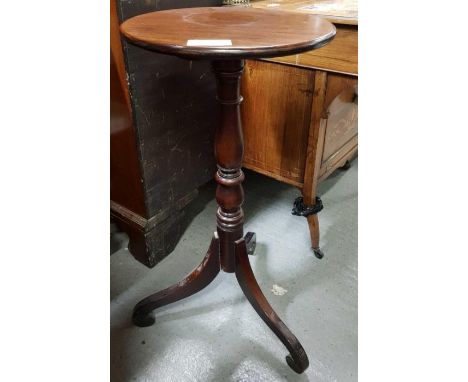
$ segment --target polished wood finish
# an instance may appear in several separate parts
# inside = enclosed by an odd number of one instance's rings
[[[180,9],[149,13],[132,18],[121,25],[121,31],[126,38],[136,44],[149,49],[164,53],[192,59],[201,58],[260,58],[287,55],[316,49],[328,43],[335,35],[336,31],[334,26],[330,23],[317,16],[312,15],[241,7],[205,7],[201,8]],[[188,46],[188,40],[200,40],[231,40],[232,46]]]
[[[243,106],[243,114],[248,117],[244,123],[245,151],[244,167],[261,173],[300,188],[306,205],[315,205],[318,184],[357,153],[357,78],[352,76],[261,61],[247,60],[242,90],[246,96],[247,103]],[[307,218],[313,251],[318,258],[323,258],[323,253],[320,248],[320,233],[318,215],[309,215]]]
[[[247,253],[247,247],[244,239],[242,238],[235,242],[236,250],[236,266],[235,271],[236,277],[245,295],[257,313],[268,326],[277,336],[289,351],[291,353],[285,358],[288,364],[296,373],[301,373],[309,367],[309,361],[306,352],[298,340],[276,313],[271,306],[262,292],[258,284],[251,268]]]
[[[280,10],[319,15],[324,18],[333,23],[340,24],[357,25],[358,21],[358,0],[251,0],[252,6],[256,8],[269,9],[280,9]]]
[[[321,164],[321,159],[323,152],[323,145],[326,129],[326,124],[323,119],[323,105],[325,101],[327,86],[327,73],[320,71],[316,71],[315,76],[316,80],[313,93],[314,95],[312,107],[311,121],[308,134],[308,147],[307,154],[305,158],[305,165],[304,180],[302,190],[305,205],[314,205],[317,194],[318,178],[317,174],[319,173]],[[323,253],[320,248],[320,231],[318,215],[314,214],[307,217],[312,249],[317,258],[323,258]]]
[[[243,157],[243,139],[240,110],[242,99],[240,95],[240,80],[244,67],[244,60],[238,60],[220,61],[213,61],[213,68],[218,84],[217,98],[220,105],[220,122],[216,131],[215,146],[215,153],[218,169],[215,175],[215,179],[218,184],[216,192],[216,199],[218,204],[217,217],[217,231],[220,238],[220,249],[221,265],[224,271],[231,273],[235,271],[235,264],[234,243],[243,236],[244,213],[241,206],[244,200],[244,192],[242,186],[244,175],[241,168]]]
[[[322,157],[322,163],[324,163],[350,140],[357,135],[357,130],[358,108],[357,101],[358,97],[357,88],[357,79],[352,77],[339,75],[329,75],[327,79],[327,88],[326,97],[324,101],[324,110],[326,110],[327,126]]]
[[[358,13],[357,0],[261,0],[259,1],[252,1],[252,7],[259,9],[271,9],[287,11],[298,13],[318,15],[334,23],[337,29],[335,37],[333,41],[322,49],[314,51],[310,51],[290,56],[270,58],[269,61],[279,62],[300,67],[321,69],[330,72],[336,72],[354,75],[358,75]]]
[[[252,2],[252,7],[260,9],[271,9],[318,15],[336,24],[336,37],[327,45],[320,49],[287,56],[269,58],[256,61],[250,59],[246,63],[246,74],[242,86],[242,91],[250,101],[255,102],[255,108],[248,103],[243,106],[243,114],[250,116],[244,126],[246,145],[245,167],[297,187],[301,190],[304,204],[312,207],[316,202],[318,184],[339,168],[343,167],[357,152],[357,86],[358,64],[358,24],[356,0],[261,0]],[[313,253],[321,259],[319,219],[317,215],[309,215],[307,218]]]
[[[111,153],[110,170],[110,197],[112,201],[141,216],[146,217],[146,211],[144,203],[144,194],[141,179],[135,133],[133,126],[132,114],[128,89],[127,85],[125,68],[119,30],[119,25],[115,0],[110,0],[110,37],[110,149]]]
[[[204,288],[211,283],[220,271],[220,261],[219,238],[215,232],[206,255],[201,263],[181,281],[142,300],[134,307],[132,319],[135,325],[142,327],[151,326],[155,321],[153,313],[154,309],[173,303],[196,293]]]
[[[180,282],[141,301],[135,308],[133,318],[135,325],[148,326],[154,322],[152,310],[192,295],[210,283],[221,269],[229,273],[234,272],[245,295],[259,315],[285,345],[290,353],[286,360],[290,367],[299,374],[308,367],[309,362],[303,347],[274,311],[259,288],[249,263],[247,252],[252,252],[256,245],[245,241],[255,240],[255,235],[251,232],[244,239],[243,234],[244,214],[242,208],[244,197],[242,185],[244,178],[242,167],[244,147],[240,108],[241,101],[240,88],[245,57],[269,56],[317,48],[321,46],[334,36],[334,27],[329,23],[314,16],[306,15],[302,19],[291,13],[258,11],[250,8],[231,8],[182,9],[145,15],[129,20],[121,26],[122,33],[131,41],[147,48],[187,58],[203,58],[212,60],[212,67],[217,83],[217,99],[220,105],[214,146],[217,165],[215,179],[217,183],[216,198],[218,204],[217,217],[217,231],[206,256],[201,265]],[[187,47],[184,42],[190,39],[213,38],[222,39],[237,35],[233,40],[232,50],[213,46],[199,48]],[[305,35],[294,32],[294,25],[299,19],[306,31]],[[275,26],[284,36],[272,30]]]
[[[314,81],[314,72],[306,70],[302,70],[284,65],[266,64],[259,61],[249,61],[242,82],[242,90],[245,101],[243,105],[244,129],[244,135],[246,143],[244,166],[297,186],[302,185],[304,173],[304,159],[307,149],[307,138],[310,121],[310,114],[312,101]]]
[[[331,43],[323,48],[316,51],[307,52],[290,56],[279,57],[269,59],[269,61],[281,63],[307,68],[312,68],[319,69],[330,72],[335,72],[353,75],[358,75],[358,30],[357,26],[341,25],[336,26],[337,31],[335,37]]]

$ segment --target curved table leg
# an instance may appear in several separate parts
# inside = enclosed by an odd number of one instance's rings
[[[309,361],[304,349],[298,340],[278,316],[268,302],[261,290],[256,280],[250,265],[247,253],[246,243],[244,238],[236,240],[236,264],[235,273],[238,281],[245,295],[255,310],[263,320],[276,335],[291,353],[286,358],[288,365],[296,372],[300,374],[306,370],[309,365]]]
[[[156,293],[140,301],[135,307],[133,311],[133,324],[143,327],[152,325],[155,321],[153,310],[192,295],[206,287],[217,275],[220,271],[219,246],[219,239],[216,232],[208,251],[201,264],[182,280],[174,285]]]

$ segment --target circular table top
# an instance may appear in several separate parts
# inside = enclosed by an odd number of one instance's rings
[[[257,58],[274,57],[294,54],[318,48],[326,44],[335,36],[336,30],[333,24],[320,17],[315,15],[272,10],[259,9],[248,7],[204,7],[195,8],[174,9],[143,14],[127,20],[120,27],[122,33],[128,40],[137,45],[159,52],[192,59],[201,58],[224,59]]]

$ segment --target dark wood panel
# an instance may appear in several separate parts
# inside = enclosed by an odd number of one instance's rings
[[[111,1],[111,204],[111,216],[130,237],[129,251],[140,261],[151,268],[171,252],[194,215],[196,208],[189,204],[197,195],[197,187],[212,179],[215,169],[213,149],[213,134],[216,121],[212,111],[215,106],[215,83],[208,63],[193,63],[172,57],[168,57],[123,43],[123,50],[114,48],[121,43],[119,21],[140,14],[162,9],[218,4],[218,0],[152,0],[141,2],[130,2],[122,0]]]
[[[111,0],[111,36],[110,69],[110,199],[146,218],[146,210],[144,202],[144,197],[135,136],[126,83],[122,49],[118,35],[118,22],[115,1]]]
[[[193,62],[148,51],[124,42],[124,46],[132,108],[134,115],[135,129],[139,146],[146,204],[149,217],[165,214],[165,210],[169,210],[181,199],[185,197],[200,185],[212,179],[215,168],[213,149],[213,138],[216,121],[213,117],[213,109],[216,103],[215,94],[215,82],[208,62]],[[191,6],[219,5],[220,1],[201,0],[188,2],[180,0],[165,1],[129,2],[119,0],[121,21],[137,15],[153,11]]]

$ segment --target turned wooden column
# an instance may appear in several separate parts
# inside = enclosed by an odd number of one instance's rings
[[[240,109],[242,98],[240,94],[240,82],[244,65],[244,60],[219,60],[212,63],[217,82],[217,99],[220,104],[220,118],[215,137],[215,154],[217,162],[217,171],[215,177],[217,183],[216,198],[218,204],[217,217],[217,230],[220,241],[220,262],[223,270],[231,273],[235,271],[235,263],[234,242],[243,237],[243,230],[244,214],[242,208],[244,197],[242,183],[245,178],[241,168],[243,156],[243,139]]]

